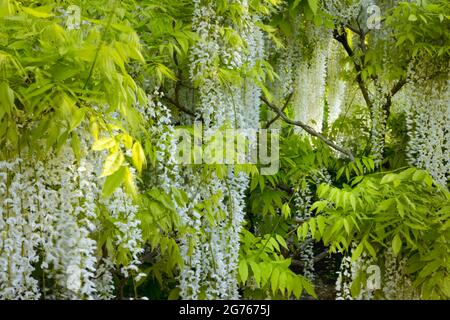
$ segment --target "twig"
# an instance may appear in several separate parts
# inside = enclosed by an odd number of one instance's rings
[[[266,129],[270,128],[271,125],[280,118],[280,116],[279,114],[275,114],[277,115],[267,123],[265,127]],[[293,93],[291,93],[287,98],[285,103],[282,109],[280,110],[284,111],[287,108],[290,101],[293,95]]]
[[[181,111],[187,114],[193,116],[191,117],[196,117],[196,115],[194,112],[178,103],[174,100],[169,97],[165,94],[164,93],[163,100],[164,100],[168,102],[175,107]]]
[[[383,110],[385,111],[386,115],[386,119],[388,119],[390,115],[390,108],[392,104],[392,97],[399,91],[400,91],[407,82],[408,81],[404,78],[398,80],[396,84],[393,87],[390,92],[386,97],[386,101],[383,106]]]
[[[355,60],[354,53],[349,44],[347,40],[347,34],[344,28],[341,35],[336,28],[333,33],[334,39],[341,43],[348,55],[352,59],[355,69],[357,73],[356,80],[361,91],[365,101],[370,110],[373,105],[370,98],[368,90],[362,78],[362,68],[360,64]]]
[[[342,148],[338,146],[333,142],[327,139],[323,134],[316,131],[311,127],[305,124],[300,121],[295,121],[290,119],[286,116],[282,110],[272,104],[264,97],[261,97],[262,101],[271,109],[277,113],[283,121],[291,125],[300,127],[304,130],[311,135],[316,137],[323,141],[326,144],[335,150],[338,151],[347,156],[354,162],[354,157],[351,152]]]
[[[316,255],[313,259],[314,263],[316,263],[320,261],[329,255],[329,252],[326,250]],[[292,262],[292,266],[294,266],[302,268],[304,267],[305,263],[304,261],[293,259]]]

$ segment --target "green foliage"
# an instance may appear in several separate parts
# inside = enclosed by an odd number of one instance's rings
[[[291,259],[286,259],[282,254],[282,249],[287,250],[288,247],[283,237],[277,234],[272,236],[268,234],[261,237],[256,237],[251,233],[244,230],[242,234],[241,256],[238,270],[240,282],[247,285],[244,292],[248,296],[263,298],[268,291],[273,298],[282,298],[287,299],[292,296],[299,299],[303,291],[312,296],[317,297],[310,282],[300,275],[294,273],[289,267],[291,263]]]
[[[0,0],[0,160],[12,158],[25,150],[39,154],[50,149],[58,150],[69,140],[78,161],[81,156],[81,142],[76,129],[88,128],[92,138],[91,150],[106,153],[101,175],[105,178],[102,194],[107,198],[120,186],[124,186],[138,204],[143,238],[147,245],[143,270],[151,279],[134,284],[139,288],[158,286],[158,295],[178,299],[175,281],[182,263],[177,239],[195,232],[181,223],[175,207],[187,205],[187,195],[173,187],[170,196],[157,184],[155,138],[147,130],[155,125],[154,119],[144,120],[139,110],[156,87],[167,93],[173,93],[177,104],[180,87],[196,89],[199,83],[191,83],[189,76],[191,46],[201,41],[192,30],[193,2],[188,0],[102,1],[98,0],[54,1],[30,1]],[[300,298],[303,292],[316,297],[311,283],[292,269],[292,259],[298,242],[310,235],[317,241],[321,241],[333,252],[347,252],[352,242],[358,244],[351,258],[356,259],[365,252],[377,260],[388,247],[398,256],[407,257],[410,274],[425,298],[450,298],[449,253],[450,208],[448,191],[434,184],[427,172],[413,168],[403,168],[406,164],[405,147],[407,138],[404,114],[391,112],[386,133],[385,172],[379,172],[369,154],[371,107],[361,104],[354,90],[348,92],[348,107],[324,134],[333,141],[339,141],[356,156],[353,162],[340,158],[321,140],[300,135],[283,124],[280,147],[280,171],[271,177],[258,175],[258,165],[235,165],[234,174],[245,172],[252,178],[247,198],[246,227],[242,232],[238,276],[246,298],[266,298],[268,292],[274,298]],[[434,0],[420,4],[403,2],[385,12],[384,22],[389,34],[381,40],[372,31],[360,37],[354,21],[343,27],[353,55],[340,63],[359,63],[361,70],[345,70],[343,77],[351,83],[360,75],[362,84],[376,86],[380,74],[390,81],[404,79],[410,59],[431,59],[442,74],[446,70],[450,53],[448,0]],[[244,28],[242,16],[249,14],[262,17],[256,24],[277,49],[294,40],[303,46],[306,60],[317,44],[307,41],[304,30],[312,24],[333,30],[341,28],[332,16],[324,12],[318,0],[252,0],[247,13],[236,1],[215,1],[219,15],[238,28]],[[237,70],[227,69],[219,56],[215,71],[224,86],[239,86],[246,80],[254,80],[270,103],[274,100],[273,83],[280,78],[275,71],[277,53]],[[113,246],[117,231],[106,209],[99,206],[100,230],[97,235],[99,256],[105,251],[117,258],[117,264],[124,264],[131,259],[126,249]],[[299,226],[296,220],[293,193],[304,189],[307,184],[312,186],[314,217]],[[212,224],[227,213],[215,210],[222,194],[214,194],[193,209]],[[192,167],[200,171],[205,184],[213,176],[224,180],[231,171],[228,165],[212,164]],[[221,27],[220,36],[225,45],[246,52],[247,48],[237,29]],[[81,25],[74,29],[67,27],[67,19],[59,9],[76,4],[81,10]],[[330,184],[317,186],[317,178],[325,171],[331,175]],[[292,116],[293,105],[289,103],[285,114]],[[217,141],[211,140],[204,148],[212,148]],[[301,15],[301,24],[296,18]]]
[[[364,250],[375,259],[389,246],[396,255],[401,255],[408,259],[408,268],[415,285],[420,288],[424,298],[449,298],[447,288],[450,268],[448,263],[449,255],[448,248],[450,237],[449,227],[450,215],[450,193],[435,183],[426,171],[410,168],[392,172],[378,173],[358,176],[353,180],[352,187],[344,184],[342,189],[323,184],[318,188],[317,195],[325,200],[315,202],[312,208],[316,210],[316,217],[312,218],[299,229],[299,237],[305,237],[305,231],[309,230],[316,240],[321,240],[333,252],[347,252],[352,242],[359,245],[353,252],[352,259],[356,260]]]
[[[386,23],[394,28],[396,40],[396,46],[401,48],[403,53],[414,57],[415,56],[424,54],[430,57],[432,56],[441,59],[448,59],[450,55],[450,29],[449,25],[450,15],[450,5],[447,1],[439,0],[437,1],[425,1],[421,4],[404,2],[394,8],[387,18]]]

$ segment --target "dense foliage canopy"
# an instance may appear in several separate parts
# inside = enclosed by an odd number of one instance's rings
[[[450,299],[450,77],[450,3],[446,0],[397,1],[359,0],[101,0],[0,0],[0,299],[311,299]],[[268,140],[269,151],[255,162],[249,159]],[[193,152],[179,153],[180,141],[193,142]]]

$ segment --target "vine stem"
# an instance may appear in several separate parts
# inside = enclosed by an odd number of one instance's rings
[[[348,157],[353,161],[355,160],[354,155],[349,151],[337,145],[333,142],[328,139],[321,133],[316,131],[311,127],[307,125],[300,121],[296,121],[289,119],[281,109],[275,106],[271,103],[264,97],[261,97],[262,101],[271,109],[277,113],[283,121],[291,125],[300,127],[304,130],[311,135],[316,137],[323,141],[326,144],[335,150],[340,152]]]

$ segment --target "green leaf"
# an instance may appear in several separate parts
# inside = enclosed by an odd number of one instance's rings
[[[41,11],[36,10],[32,8],[26,7],[22,7],[22,10],[26,13],[35,17],[40,18],[48,18],[53,16],[53,14]]]
[[[139,141],[135,141],[132,148],[132,160],[134,165],[140,174],[142,171],[143,167],[147,166],[146,165],[146,160],[145,153]]]
[[[82,108],[80,109],[76,109],[73,113],[70,119],[70,132],[77,128],[84,119],[86,113],[86,109]]]
[[[284,238],[278,234],[275,235],[276,239],[280,245],[286,249],[288,249],[287,243],[286,242]]]
[[[397,178],[397,175],[395,174],[386,174],[382,179],[380,183],[381,184],[385,184],[389,183],[393,181]]]
[[[325,227],[325,218],[323,216],[319,215],[316,219],[318,228],[320,235],[324,235],[323,234]]]
[[[265,263],[260,263],[262,287],[263,286],[267,284],[266,283],[269,281],[272,271],[272,264],[263,262]]]
[[[285,290],[287,286],[287,276],[286,272],[280,272],[279,278],[278,281],[278,286],[280,291],[284,294]]]
[[[350,195],[350,201],[353,211],[356,212],[356,203],[357,199],[355,195],[352,192]]]
[[[317,14],[318,6],[318,0],[308,0],[308,4],[310,8],[314,14]]]
[[[109,149],[114,147],[118,144],[117,143],[115,139],[110,137],[105,137],[107,138],[102,138],[94,142],[93,147],[92,145],[92,150],[96,151],[100,151],[105,149]]]
[[[443,278],[440,282],[439,285],[442,291],[443,291],[447,298],[450,298],[450,279],[449,277],[445,277],[447,278]]]
[[[408,18],[409,21],[417,21],[417,16],[413,14],[410,14]]]
[[[4,81],[0,81],[0,110],[2,113],[0,118],[0,122],[5,113],[10,114],[14,106],[14,91],[9,87],[8,83]]]
[[[399,253],[401,249],[402,245],[402,241],[399,235],[400,234],[396,234],[393,239],[392,242],[392,247],[394,255],[397,256]]]
[[[284,205],[283,203],[282,210],[282,214],[286,219],[289,218],[290,214],[291,214],[291,210],[288,204],[286,202]]]
[[[122,183],[124,180],[126,171],[126,167],[122,167],[113,174],[107,177],[103,186],[102,193],[105,198],[109,197]]]
[[[100,177],[105,177],[110,175],[114,173],[120,168],[124,161],[124,156],[122,152],[123,151],[118,150],[107,157],[104,163],[102,172]]]
[[[395,200],[391,198],[382,201],[377,208],[378,209],[374,212],[376,213],[384,211],[386,211],[391,207]]]
[[[169,300],[178,300],[180,296],[180,293],[181,289],[177,287],[173,289],[172,289],[169,294],[168,299]]]
[[[349,236],[350,233],[350,225],[347,219],[345,218],[343,218],[343,222],[345,230]]]
[[[403,204],[396,198],[397,206],[397,210],[399,214],[402,218],[405,216],[405,212]]]
[[[279,269],[275,268],[272,273],[270,281],[271,281],[271,287],[274,295],[278,288],[278,282],[280,273]]]
[[[430,275],[437,270],[441,265],[441,261],[439,260],[434,260],[426,264],[420,272],[419,275],[419,277],[423,278],[428,276]]]
[[[252,261],[249,262],[249,263],[251,267],[253,274],[254,277],[257,284],[260,285],[261,281],[261,270],[259,266],[256,262]]]
[[[427,179],[428,173],[424,170],[417,170],[413,175],[412,179],[414,180],[412,181],[425,181],[426,177]]]
[[[303,289],[302,284],[302,280],[301,282],[300,278],[296,278],[294,281],[293,286],[293,291],[294,295],[298,300],[300,297]]]
[[[124,179],[125,187],[125,191],[134,198],[135,197],[136,197],[138,193],[137,188],[135,183],[133,174],[130,171],[128,166],[126,167],[125,168],[125,174]]]
[[[351,294],[353,297],[357,297],[359,294],[361,290],[361,276],[360,274],[352,281],[350,289]]]
[[[242,282],[245,284],[245,283],[248,278],[248,267],[247,263],[245,259],[241,259],[241,260],[239,263],[238,271]]]
[[[365,240],[364,243],[365,248],[366,248],[370,255],[374,258],[376,258],[376,252],[372,245],[371,245],[369,241]]]
[[[292,9],[295,9],[302,0],[295,0],[292,6]]]
[[[355,249],[352,254],[352,261],[356,261],[361,255],[364,247],[362,241]]]
[[[81,157],[81,150],[80,141],[77,134],[73,133],[71,139],[71,146],[74,154],[78,162],[80,161]]]
[[[303,286],[306,292],[311,296],[315,298],[317,298],[317,294],[316,294],[314,289],[311,283],[306,279],[302,279]]]

